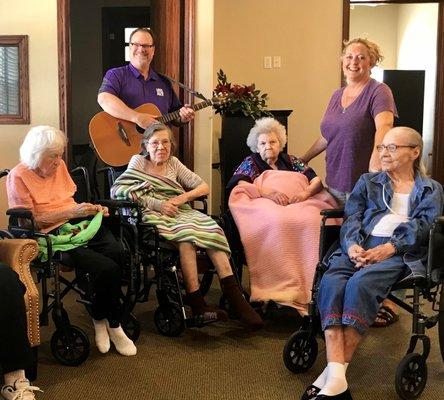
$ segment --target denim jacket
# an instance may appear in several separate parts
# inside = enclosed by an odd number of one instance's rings
[[[434,219],[443,213],[444,196],[442,186],[434,180],[416,174],[414,187],[409,197],[408,215],[409,221],[398,225],[394,231],[390,240],[398,254],[402,254],[405,262],[413,272],[425,276],[425,268],[423,263],[426,257],[429,232]],[[384,171],[376,173],[367,173],[362,175],[354,187],[346,204],[344,222],[341,229],[341,249],[347,254],[349,247],[354,244],[362,245],[380,220],[389,210],[383,200],[383,190],[386,203],[390,205],[393,194],[390,178]]]

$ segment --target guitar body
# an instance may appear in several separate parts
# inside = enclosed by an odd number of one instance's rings
[[[116,118],[103,111],[94,116],[91,120],[89,126],[89,134],[98,156],[107,164],[111,166],[118,167],[127,165],[133,155],[140,153],[141,149],[142,134],[140,133],[136,124],[122,119]],[[150,103],[145,103],[134,110],[140,113],[149,114],[156,118],[156,120],[162,123],[167,124],[180,118],[179,110],[163,115],[155,105]],[[225,97],[214,97],[211,99],[207,99],[191,107],[196,111],[215,104],[222,104],[227,101]]]
[[[98,155],[106,164],[116,167],[127,165],[133,155],[140,153],[141,149],[142,135],[138,130],[136,124],[125,120],[116,118],[103,111],[94,116],[91,120],[89,126],[89,134],[95,149]],[[150,114],[154,116],[161,116],[161,113],[155,105],[147,103],[142,105],[134,110],[138,112]],[[128,140],[123,139],[120,127],[122,127],[127,136]]]

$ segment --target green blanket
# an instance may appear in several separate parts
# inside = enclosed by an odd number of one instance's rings
[[[59,235],[48,234],[51,241],[53,254],[57,251],[67,251],[87,244],[90,239],[92,239],[100,228],[102,221],[103,213],[99,211],[92,220],[85,220],[76,224],[66,223],[59,228]],[[38,238],[37,240],[39,247],[39,256],[42,262],[48,260],[48,252],[46,238]]]

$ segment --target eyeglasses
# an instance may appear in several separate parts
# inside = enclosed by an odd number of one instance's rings
[[[380,154],[384,149],[387,149],[390,153],[394,153],[396,152],[398,148],[415,148],[418,146],[416,145],[398,145],[394,144],[382,145],[383,144],[375,146],[377,150]]]
[[[142,44],[134,42],[132,42],[129,44],[137,48],[141,47],[141,48],[145,50],[150,49],[156,46],[153,44]]]
[[[150,147],[154,149],[160,147],[158,146],[162,145],[162,147],[166,147],[170,145],[171,143],[171,141],[167,139],[160,141],[158,141],[156,140],[148,142],[147,143]]]

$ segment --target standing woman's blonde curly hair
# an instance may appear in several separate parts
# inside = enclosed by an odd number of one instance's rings
[[[353,44],[362,44],[369,50],[371,68],[372,68],[382,62],[384,58],[379,47],[376,43],[372,42],[367,39],[363,38],[355,38],[350,40],[343,42],[343,48],[342,57],[344,56],[348,47]]]

